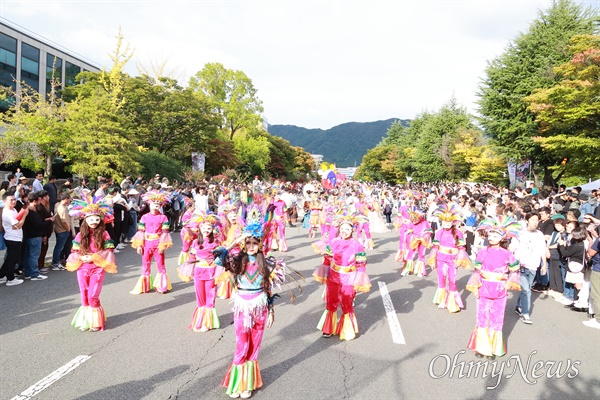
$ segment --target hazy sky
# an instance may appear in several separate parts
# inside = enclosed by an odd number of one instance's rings
[[[476,113],[477,90],[487,62],[503,52],[510,40],[526,30],[541,10],[549,8],[551,0],[378,1],[176,1],[92,1],[82,0],[60,1],[16,1],[0,0],[0,17],[54,42],[92,61],[100,67],[111,67],[109,54],[114,50],[119,27],[135,53],[126,70],[137,76],[137,62],[149,67],[152,59],[159,62],[167,60],[167,70],[176,70],[175,76],[183,85],[208,62],[220,62],[227,68],[241,70],[252,79],[265,108],[264,113],[270,124],[292,124],[310,128],[328,128],[349,121],[365,122],[391,118],[411,119],[424,110],[434,111],[454,97],[472,113]],[[600,0],[582,0],[587,5],[600,8]]]

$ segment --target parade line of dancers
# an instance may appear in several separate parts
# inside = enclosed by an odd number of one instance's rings
[[[194,282],[196,304],[189,327],[197,333],[221,328],[215,305],[216,299],[232,299],[236,345],[232,362],[222,383],[231,398],[249,398],[262,384],[258,357],[265,328],[270,328],[275,320],[274,300],[286,279],[298,286],[302,276],[271,255],[275,250],[283,252],[289,250],[284,233],[290,215],[278,191],[274,190],[264,194],[256,194],[247,202],[224,201],[215,214],[196,211],[193,202],[188,202],[182,218],[182,249],[178,259],[177,275],[184,282]],[[405,190],[394,224],[399,233],[399,244],[395,259],[399,264],[402,275],[426,276],[428,267],[437,272],[438,285],[432,302],[454,314],[464,308],[456,283],[458,267],[474,270],[465,288],[475,295],[477,307],[475,327],[466,345],[478,356],[492,359],[507,353],[502,331],[509,290],[521,291],[516,310],[526,323],[530,323],[529,314],[531,275],[530,266],[546,268],[545,243],[542,235],[543,252],[535,251],[538,238],[535,230],[504,214],[481,219],[474,230],[484,245],[469,258],[462,227],[466,217],[457,203],[447,201],[438,205],[432,213],[440,224],[434,226],[427,220],[425,211],[418,207],[419,193]],[[340,340],[353,340],[360,331],[353,305],[357,292],[368,292],[371,286],[367,271],[367,251],[375,247],[370,230],[387,231],[379,210],[380,205],[359,194],[356,202],[348,202],[345,196],[318,196],[314,193],[307,193],[304,224],[310,238],[321,237],[311,246],[324,257],[312,277],[325,286],[325,310],[320,320],[315,322],[323,337],[339,336]],[[81,228],[74,241],[72,252],[67,261],[67,270],[76,271],[81,293],[81,304],[71,324],[83,331],[101,331],[105,329],[106,314],[99,300],[105,273],[117,273],[113,243],[106,229],[113,212],[110,206],[81,191],[75,197],[70,214],[81,218]],[[168,219],[161,211],[171,200],[167,192],[153,190],[143,194],[150,211],[142,217],[131,243],[141,257],[142,273],[130,294],[138,295],[150,292],[168,293],[172,287],[165,264],[165,251],[173,246]],[[523,220],[537,224],[540,215],[532,211]],[[153,258],[156,262],[157,274],[151,275]]]

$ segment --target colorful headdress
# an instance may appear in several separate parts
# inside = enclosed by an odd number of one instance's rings
[[[158,203],[162,206],[164,206],[169,203],[171,202],[171,197],[168,193],[160,191],[153,190],[145,193],[142,197],[143,200],[148,203]]]
[[[93,215],[97,215],[105,219],[113,215],[113,209],[107,204],[103,202],[103,198],[94,198],[88,193],[81,191],[77,194],[80,198],[73,198],[71,204],[73,206],[68,215],[86,218],[86,217]]]
[[[332,216],[332,220],[335,225],[340,226],[343,224],[349,224],[355,227],[360,223],[369,222],[366,216],[362,214],[349,212],[349,210],[343,210],[343,211]]]
[[[260,205],[255,203],[250,203],[246,209],[246,222],[249,224],[255,223],[259,223],[259,225],[262,221],[262,216],[263,214]]]
[[[425,217],[425,213],[418,208],[413,206],[411,210],[409,210],[409,218],[413,221],[420,221],[424,219]]]
[[[202,213],[195,213],[191,218],[188,223],[199,225],[197,226],[207,223],[216,226],[221,224],[221,220],[220,219],[217,215],[213,214],[208,214],[204,212],[200,212]]]
[[[258,222],[252,222],[245,227],[243,231],[243,234],[247,236],[252,237],[259,239],[263,238],[264,234],[263,225]]]
[[[497,217],[490,217],[483,220],[480,223],[477,227],[477,230],[483,230],[489,232],[496,232],[500,234],[502,238],[513,237],[517,236],[518,231],[522,229],[522,225],[521,225],[514,219],[511,217],[502,215]]]
[[[227,214],[231,212],[237,213],[240,207],[238,202],[232,203],[224,202],[218,206],[218,212],[221,214]]]
[[[462,222],[462,218],[461,211],[456,204],[451,204],[446,203],[439,206],[433,213],[433,215],[438,217],[442,221],[451,222],[455,224]]]

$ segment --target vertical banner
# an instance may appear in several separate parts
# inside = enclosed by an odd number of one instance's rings
[[[196,172],[204,172],[205,168],[205,153],[201,153],[193,152],[191,153],[192,159],[192,170]]]
[[[524,188],[526,187],[526,182],[528,179],[530,174],[531,164],[531,160],[527,160],[522,163],[517,165],[516,176],[516,186],[518,186]]]
[[[516,177],[517,163],[511,160],[508,164],[509,184],[511,189],[514,189],[516,186]]]

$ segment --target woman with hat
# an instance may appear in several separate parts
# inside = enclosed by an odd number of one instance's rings
[[[170,198],[168,194],[154,190],[144,194],[142,198],[149,206],[150,211],[142,216],[138,225],[138,231],[132,239],[132,247],[137,249],[138,254],[142,255],[142,274],[133,290],[129,293],[136,294],[148,293],[151,289],[156,288],[156,291],[163,294],[172,289],[170,281],[165,268],[165,258],[164,251],[173,245],[169,230],[169,224],[167,216],[161,212],[161,208],[170,202]],[[156,261],[158,272],[154,281],[151,277],[151,273],[152,257]]]
[[[508,239],[516,236],[517,231],[521,229],[521,225],[510,217],[500,216],[483,220],[477,228],[481,236],[487,236],[489,245],[477,252],[475,263],[475,270],[465,288],[475,294],[477,301],[477,313],[476,326],[472,333],[468,343],[468,348],[475,351],[478,358],[486,356],[490,359],[505,355],[506,349],[502,332],[506,305],[508,296],[508,290],[520,290],[519,262],[508,248]]]
[[[354,300],[357,292],[369,292],[371,284],[366,273],[366,254],[364,246],[352,235],[357,224],[365,220],[364,216],[356,214],[336,215],[333,222],[339,226],[339,236],[331,241],[325,248],[323,262],[313,274],[314,279],[326,285],[325,299],[326,303],[326,309],[319,322],[317,328],[323,332],[323,337],[329,337],[333,335],[339,335],[341,340],[353,340],[358,332],[358,326],[354,311]],[[337,310],[341,306],[342,314],[338,324],[337,315]]]
[[[428,265],[437,270],[438,278],[438,287],[434,296],[433,302],[440,308],[447,308],[449,312],[454,313],[459,312],[461,308],[464,308],[460,295],[457,290],[456,281],[457,268],[461,266],[466,268],[470,265],[468,255],[465,250],[465,240],[462,233],[456,226],[462,222],[461,212],[457,205],[442,204],[432,214],[440,219],[442,228],[436,231],[428,261]]]
[[[112,212],[111,208],[103,202],[94,203],[90,195],[82,195],[82,199],[72,199],[73,207],[69,214],[73,216],[83,216],[79,232],[73,241],[72,252],[67,259],[66,266],[67,271],[77,271],[77,277],[81,294],[81,306],[72,320],[71,325],[83,331],[93,331],[104,330],[106,317],[104,310],[100,303],[99,297],[102,289],[105,273],[117,273],[114,252],[114,244],[105,228],[105,220]]]

